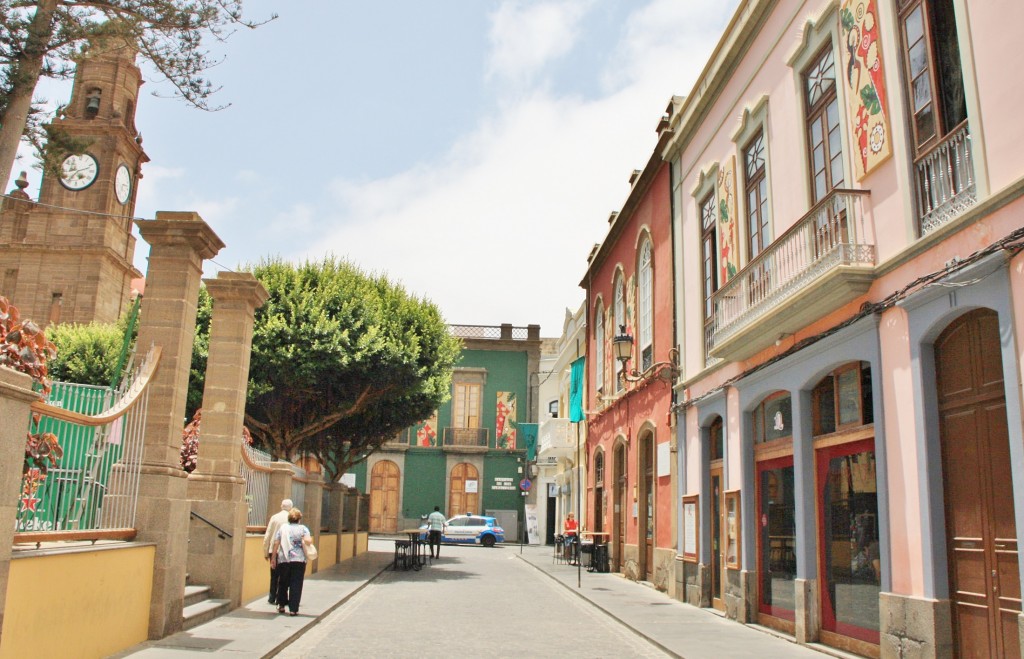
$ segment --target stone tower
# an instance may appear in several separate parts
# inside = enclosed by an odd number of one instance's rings
[[[38,203],[32,201],[24,191],[28,181],[20,180],[0,211],[0,292],[18,306],[22,316],[43,326],[53,323],[115,322],[126,309],[131,298],[131,280],[142,275],[133,265],[135,242],[132,231],[137,185],[146,157],[134,119],[142,77],[135,61],[137,50],[123,44],[92,45],[79,57],[70,101],[49,127],[88,142],[83,153],[69,155],[63,160],[59,175],[44,173]]]

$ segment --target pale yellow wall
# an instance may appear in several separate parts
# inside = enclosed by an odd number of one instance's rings
[[[333,566],[336,562],[337,534],[322,534],[317,547],[319,556],[318,561],[318,570],[323,570]]]
[[[263,554],[263,535],[247,535],[245,543],[243,567],[243,583],[241,601],[248,602],[258,598],[266,598],[269,590],[269,565]]]
[[[344,561],[354,556],[354,542],[355,538],[354,534],[346,533],[341,535],[341,543],[340,560]]]
[[[369,533],[358,533],[356,539],[356,555],[360,555],[368,551],[368,547]]]
[[[2,638],[0,642],[0,657],[99,658],[118,652],[147,639],[155,552],[154,545],[125,544],[65,553],[15,557],[11,562]]]

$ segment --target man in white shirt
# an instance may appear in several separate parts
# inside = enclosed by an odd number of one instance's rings
[[[446,518],[439,510],[439,506],[435,506],[433,512],[427,517],[428,533],[428,538],[431,558],[439,558],[440,547],[443,531],[446,525]]]
[[[270,563],[273,540],[278,531],[283,524],[287,523],[289,511],[293,508],[293,503],[291,499],[284,499],[281,503],[281,510],[270,517],[268,521],[263,543],[263,552],[266,560]],[[279,573],[277,569],[272,562],[270,568],[270,586],[268,603],[272,604],[276,604],[276,597]]]

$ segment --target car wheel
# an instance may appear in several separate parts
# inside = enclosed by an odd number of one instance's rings
[[[481,538],[481,544],[485,547],[489,548],[494,546],[496,541],[494,536],[488,535]]]

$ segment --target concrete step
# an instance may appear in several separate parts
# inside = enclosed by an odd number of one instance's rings
[[[209,621],[229,611],[230,600],[222,599],[207,599],[183,608],[183,631]]]
[[[211,590],[209,586],[186,585],[184,595],[184,606],[186,607],[200,602],[204,600],[209,599],[209,595]]]

